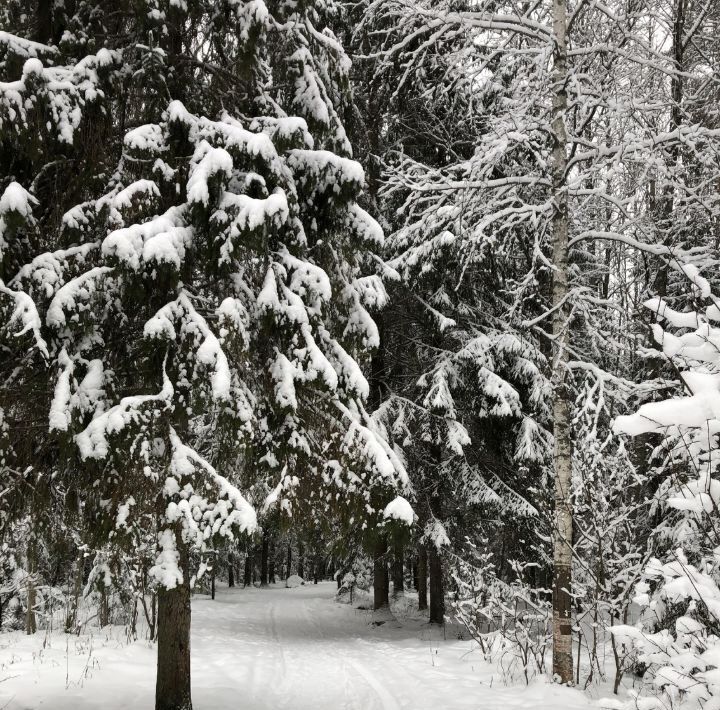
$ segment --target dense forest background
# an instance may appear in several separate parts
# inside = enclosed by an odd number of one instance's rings
[[[190,594],[197,586],[267,584],[296,574],[308,581],[335,577],[341,594],[372,587],[376,623],[388,617],[390,597],[412,586],[431,623],[461,622],[487,655],[509,654],[526,679],[542,672],[583,688],[608,677],[617,693],[627,673],[643,676],[642,708],[720,708],[720,570],[718,448],[720,425],[720,303],[716,300],[720,247],[720,7],[712,0],[565,0],[499,3],[488,0],[282,0],[4,0],[0,12],[0,616],[3,630],[45,628],[61,611],[66,632],[78,631],[83,605],[97,609],[96,623],[146,629],[159,651],[157,708],[190,708]]]

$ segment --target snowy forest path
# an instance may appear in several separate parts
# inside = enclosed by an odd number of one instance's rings
[[[471,642],[452,638],[420,619],[405,619],[402,623],[371,626],[372,613],[332,601],[336,590],[334,582],[288,589],[279,585],[266,588],[219,588],[215,600],[197,595],[192,601],[192,678],[194,710],[229,710],[240,707],[250,710],[471,710],[589,710],[590,702],[580,692],[538,681],[528,686],[506,686],[497,669],[484,661]],[[94,628],[79,637],[51,631],[28,636],[19,631],[0,636],[0,708],[11,710],[138,710],[153,707],[156,647],[145,640],[127,644],[124,627],[110,626],[100,630]]]
[[[223,590],[214,601],[196,600],[194,610],[193,656],[208,666],[200,677],[224,677],[227,670],[225,663],[214,658],[210,648],[217,645],[217,634],[210,630],[216,625],[213,604],[220,603],[226,605],[221,616],[225,618],[229,637],[224,641],[236,647],[234,675],[249,708],[266,709],[332,708],[339,710],[400,710],[402,706],[381,679],[360,659],[369,652],[360,645],[362,634],[368,631],[366,615],[332,603],[335,584],[320,584],[291,589],[280,588]],[[199,675],[195,662],[193,676]]]

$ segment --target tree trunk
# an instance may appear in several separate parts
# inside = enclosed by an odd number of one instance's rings
[[[157,615],[158,597],[157,593],[153,591],[151,594],[151,613],[150,634],[150,641],[157,641]]]
[[[298,576],[304,579],[304,549],[302,543],[299,543],[298,548],[298,570],[297,572]]]
[[[444,624],[445,604],[444,597],[442,559],[440,552],[434,544],[429,544],[428,554],[430,604],[430,623]]]
[[[100,594],[100,599],[99,620],[101,628],[109,625],[110,621],[109,616],[109,600],[108,591],[103,584]]]
[[[291,574],[292,560],[292,546],[290,542],[288,542],[287,547],[286,568],[286,572],[285,579],[289,578]]]
[[[36,561],[35,557],[36,553],[34,540],[30,540],[27,547],[27,604],[25,624],[25,630],[27,635],[33,635],[37,630],[37,626],[34,608],[36,603],[36,593],[34,576],[36,568]]]
[[[234,570],[234,564],[233,557],[232,553],[228,553],[228,587],[232,589],[235,585]]]
[[[418,551],[418,563],[417,567],[418,575],[418,606],[419,610],[424,610],[428,608],[427,567],[428,555],[426,546],[424,544],[420,544]]]
[[[269,557],[268,566],[268,579],[270,584],[275,584],[276,580],[275,573],[275,560],[276,554],[274,538],[270,543]]]
[[[377,610],[389,607],[389,578],[386,558],[387,546],[387,542],[384,537],[380,537],[376,542],[373,552],[374,570],[373,586],[374,590],[374,600],[373,609]]]
[[[169,3],[169,10],[166,22],[167,28],[165,46],[167,60],[171,70],[168,75],[168,88],[171,98],[187,102],[188,79],[184,75],[184,68],[180,60],[183,53],[184,14],[179,10],[180,4]]]
[[[130,627],[131,636],[133,640],[137,640],[137,630],[138,608],[138,600],[136,596],[133,601],[132,608]]]
[[[179,566],[183,576],[183,581],[173,589],[160,588],[158,595],[158,648],[155,710],[192,710],[190,664],[190,622],[191,624],[189,554],[186,546],[182,541],[180,534],[176,534],[176,543],[179,556]]]
[[[393,593],[394,599],[405,593],[404,592],[404,554],[403,545],[400,543],[396,543],[394,547],[393,568]]]
[[[261,558],[260,582],[262,587],[268,586],[268,568],[269,546],[269,537],[267,531],[264,531],[262,537]]]
[[[25,630],[27,635],[33,635],[37,630],[36,617],[34,611],[34,607],[36,603],[36,592],[34,584],[32,580],[28,577],[27,596],[27,606],[25,624]]]
[[[75,629],[77,625],[77,615],[80,599],[82,592],[82,585],[84,573],[84,553],[81,551],[77,557],[74,578],[74,589],[65,623],[65,633],[72,633]]]
[[[244,587],[250,586],[252,582],[252,555],[250,550],[251,548],[249,545],[245,556],[244,571]]]
[[[52,10],[53,0],[38,0],[37,5],[37,20],[36,31],[34,39],[41,44],[48,44],[52,35]]]
[[[216,587],[216,561],[217,561],[215,556],[213,556],[212,566],[211,571],[211,599],[215,601]]]
[[[566,0],[553,0],[553,26],[554,32],[552,129],[554,141],[550,164],[553,188],[554,210],[552,221],[553,261],[553,287],[552,294],[553,320],[553,363],[552,374],[553,396],[555,500],[553,552],[554,566],[553,595],[553,675],[563,683],[571,683],[573,667],[571,603],[572,569],[572,537],[571,468],[572,464],[570,394],[567,384],[567,342],[570,332],[569,316],[567,307],[568,285],[568,243],[567,142],[565,119],[567,111],[567,11]]]

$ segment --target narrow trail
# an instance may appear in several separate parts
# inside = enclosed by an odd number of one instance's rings
[[[325,583],[290,589],[220,589],[214,601],[204,597],[193,598],[192,647],[192,675],[194,710],[389,710],[587,710],[592,706],[582,693],[540,682],[526,686],[505,687],[497,669],[484,662],[478,653],[470,653],[471,642],[444,638],[442,633],[419,620],[371,627],[369,614],[334,602],[335,584]],[[78,639],[58,632],[30,637],[17,633],[0,635],[0,698],[0,708],[11,710],[150,710],[154,704],[156,648],[147,642],[126,643],[121,627],[109,627]]]
[[[333,604],[334,584],[319,584],[290,590],[282,588],[222,591],[215,601],[197,600],[194,605],[193,657],[207,659],[210,667],[204,668],[196,663],[193,670],[196,705],[202,708],[202,687],[210,676],[217,677],[218,669],[212,658],[213,649],[218,647],[219,636],[223,636],[224,654],[231,652],[236,664],[234,675],[239,680],[244,674],[247,682],[241,692],[250,708],[282,710],[316,710],[321,707],[336,710],[399,710],[403,707],[424,707],[411,699],[397,700],[386,683],[394,677],[392,669],[380,676],[365,664],[363,657],[373,653],[362,645],[362,638],[369,630],[365,614]],[[234,629],[237,635],[232,638],[226,637],[223,629]],[[222,614],[216,614],[218,603],[224,604]],[[216,630],[219,618],[223,620],[221,630]]]

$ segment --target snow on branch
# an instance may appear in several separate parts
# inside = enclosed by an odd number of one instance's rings
[[[84,302],[88,301],[90,297],[98,287],[98,282],[106,275],[113,271],[112,267],[104,266],[99,266],[91,269],[63,285],[55,294],[47,309],[46,322],[48,326],[60,329],[66,325],[68,311],[80,311]]]
[[[39,57],[43,55],[56,55],[58,52],[58,48],[27,39],[10,33],[5,31],[0,31],[0,47],[6,52],[8,52],[19,58],[27,59]]]
[[[33,258],[31,262],[22,266],[10,282],[10,286],[19,287],[25,283],[30,290],[35,289],[45,297],[50,299],[66,282],[65,274],[72,262],[79,264],[84,263],[90,253],[101,246],[99,242],[92,242],[64,249],[43,253]]]
[[[144,334],[146,338],[185,342],[195,348],[195,357],[198,362],[208,368],[211,372],[210,380],[213,397],[219,400],[230,400],[232,378],[227,358],[218,338],[211,330],[203,316],[195,309],[187,292],[182,290],[176,299],[162,307],[144,326]]]
[[[135,271],[139,271],[143,268],[153,269],[159,264],[168,264],[179,270],[184,262],[186,251],[192,243],[193,232],[192,227],[186,226],[183,208],[175,206],[170,208],[162,215],[157,216],[144,223],[135,224],[113,231],[103,240],[102,247],[103,256],[116,258],[120,263]]]
[[[257,519],[255,510],[236,487],[223,476],[203,457],[199,453],[182,442],[174,429],[170,427],[169,435],[171,448],[170,478],[165,481],[165,494],[178,495],[181,499],[179,503],[169,502],[165,515],[168,522],[172,523],[182,517],[186,525],[186,531],[197,536],[194,542],[199,546],[213,536],[218,535],[233,539],[235,531],[252,533],[256,529]],[[188,494],[190,492],[179,484],[199,471],[212,485],[218,499],[212,503],[198,493]],[[196,490],[203,486],[195,486]]]
[[[158,554],[149,574],[165,589],[172,589],[185,581],[177,545],[177,535],[181,535],[184,544],[197,551],[204,552],[211,548],[213,538],[218,536],[233,540],[237,533],[253,533],[257,527],[256,512],[239,490],[223,476],[201,455],[182,441],[174,428],[169,427],[169,437],[171,454],[168,474],[163,487],[163,494],[169,499],[163,515],[163,524],[168,526],[161,530],[158,536]],[[207,496],[210,491],[214,492],[214,497]]]
[[[363,410],[351,408],[336,399],[335,403],[340,412],[348,419],[350,423],[343,440],[343,448],[351,458],[359,458],[366,461],[369,467],[373,469],[386,484],[399,485],[407,489],[410,485],[408,476],[404,466],[385,438],[373,430],[376,426]]]
[[[383,518],[386,520],[396,520],[408,526],[412,526],[417,518],[417,517],[411,505],[407,499],[401,496],[398,496],[387,504],[383,511]]]
[[[213,216],[213,221],[223,224],[226,240],[221,246],[221,252],[220,261],[229,263],[236,246],[236,242],[242,237],[246,237],[247,233],[259,231],[263,233],[268,233],[272,230],[278,230],[287,223],[290,213],[286,194],[284,190],[278,187],[268,196],[264,198],[254,198],[244,194],[237,194],[225,191],[220,199],[219,210]]]
[[[76,369],[76,364],[71,358],[63,347],[57,357],[59,372],[50,406],[49,421],[49,431],[68,431],[70,427],[73,413],[77,412],[81,414],[101,411],[104,407],[104,389],[105,375],[102,360],[96,359],[89,361],[78,361],[84,363],[87,373],[72,392],[73,379]]]
[[[88,55],[72,66],[58,66],[46,67],[35,55],[27,59],[23,67],[21,79],[9,82],[0,82],[0,129],[8,125],[14,130],[29,129],[33,112],[38,104],[47,106],[47,114],[50,124],[54,126],[58,141],[71,145],[83,119],[82,107],[96,101],[105,95],[100,87],[102,77],[120,65],[121,57],[120,52],[103,48],[94,55]],[[43,100],[30,101],[28,97],[34,92]]]
[[[41,334],[41,319],[34,301],[29,295],[22,291],[16,291],[9,288],[0,279],[0,292],[12,298],[14,302],[14,308],[9,319],[8,324],[11,328],[16,323],[20,323],[21,329],[13,335],[19,337],[29,332],[32,332],[35,345],[45,358],[49,359],[48,346]]]
[[[105,459],[110,452],[109,436],[121,432],[129,425],[138,423],[171,407],[174,389],[163,365],[163,387],[158,394],[129,396],[122,398],[120,402],[106,411],[97,414],[83,431],[76,435],[75,439],[82,459]]]

